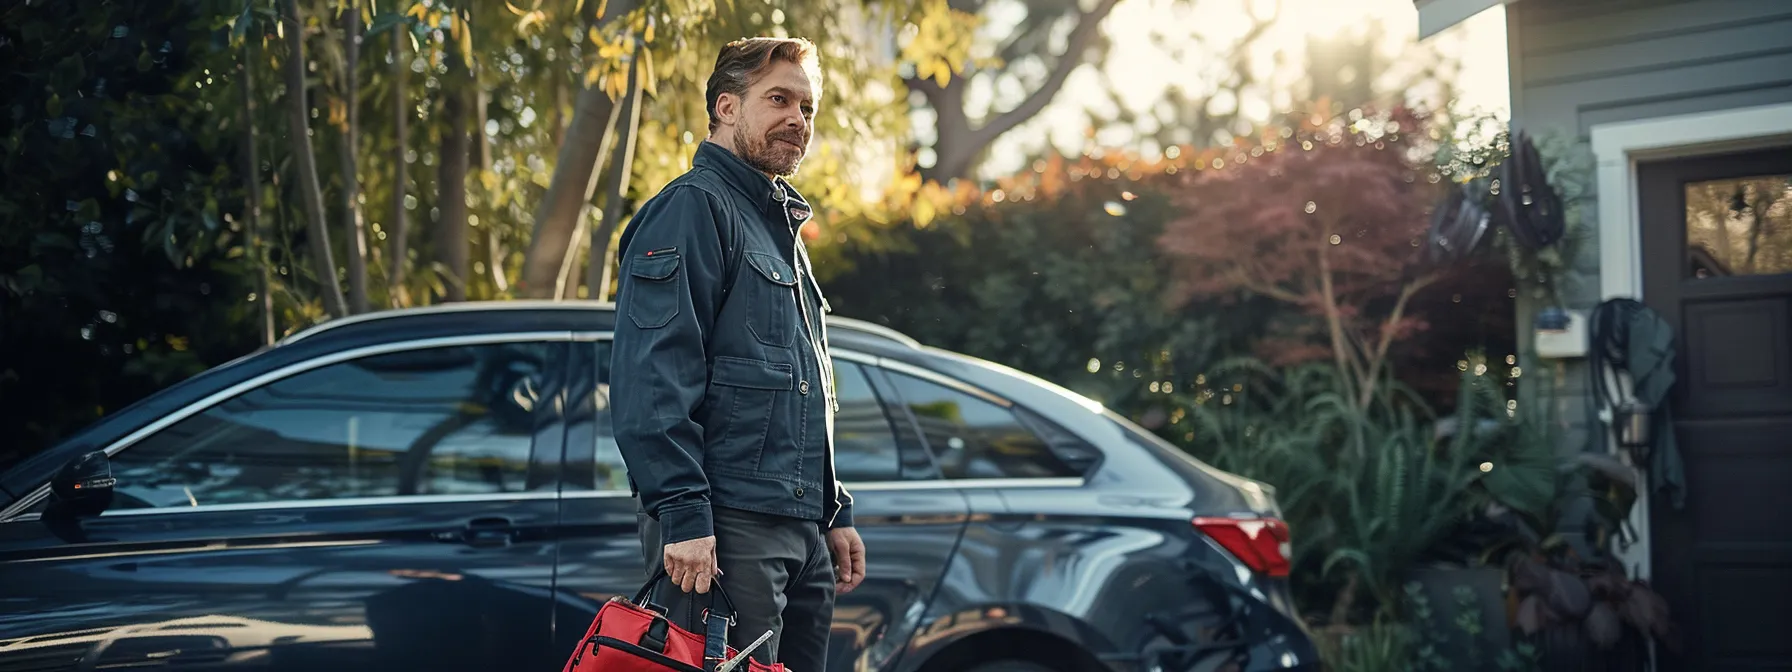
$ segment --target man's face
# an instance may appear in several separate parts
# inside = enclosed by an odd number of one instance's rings
[[[809,79],[799,65],[781,60],[773,63],[748,89],[744,98],[737,103],[732,142],[738,155],[757,170],[770,174],[788,177],[795,174],[811,140],[814,109],[814,93]]]

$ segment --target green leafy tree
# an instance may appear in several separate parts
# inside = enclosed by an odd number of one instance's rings
[[[235,171],[234,125],[217,126],[235,107],[238,91],[226,84],[229,59],[214,58],[210,36],[217,22],[209,3],[11,3],[0,9],[0,69],[14,78],[0,116],[0,273],[0,400],[0,433],[7,437],[0,464],[10,463],[78,426],[255,345],[246,288],[253,285],[242,249],[247,231],[228,199],[242,184]]]
[[[985,194],[965,190],[920,201],[944,216],[900,228],[890,248],[844,250],[839,263],[817,263],[835,313],[889,325],[930,344],[1002,362],[1086,393],[1156,429],[1165,425],[1171,391],[1194,386],[1209,365],[1247,348],[1272,315],[1249,304],[1221,313],[1204,304],[1171,305],[1173,259],[1161,253],[1155,242],[1176,213],[1168,187],[1175,182],[1167,167],[1114,154],[1106,159],[1040,160],[1037,171],[1005,181]]]

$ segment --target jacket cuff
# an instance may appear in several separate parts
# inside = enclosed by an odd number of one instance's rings
[[[854,526],[853,517],[853,503],[849,500],[839,506],[834,515],[832,520],[827,529],[848,528]]]
[[[713,536],[713,522],[711,505],[705,502],[662,510],[659,516],[661,545],[665,545]]]

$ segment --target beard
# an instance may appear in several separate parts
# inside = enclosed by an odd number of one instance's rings
[[[799,133],[772,133],[755,139],[750,137],[742,126],[735,129],[734,143],[744,161],[758,171],[787,178],[795,175],[805,153],[806,141]],[[797,143],[795,147],[785,144],[781,140]]]

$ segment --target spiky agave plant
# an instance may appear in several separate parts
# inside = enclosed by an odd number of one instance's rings
[[[1499,440],[1488,419],[1505,415],[1495,382],[1465,371],[1454,424],[1459,428],[1442,440],[1431,409],[1410,389],[1387,377],[1368,406],[1355,404],[1335,368],[1317,364],[1277,371],[1251,359],[1238,359],[1218,366],[1211,377],[1233,391],[1226,404],[1198,398],[1188,406],[1195,426],[1190,450],[1217,466],[1273,484],[1293,531],[1296,590],[1304,609],[1329,603],[1332,624],[1348,623],[1364,593],[1371,597],[1368,607],[1394,603],[1403,578],[1413,564],[1469,514],[1472,501],[1469,485],[1481,475],[1478,465],[1489,444]]]
[[[1372,596],[1374,607],[1398,603],[1400,586],[1422,557],[1471,516],[1476,502],[1470,487],[1482,474],[1478,466],[1489,447],[1500,440],[1502,432],[1482,421],[1500,411],[1497,395],[1489,392],[1494,385],[1486,377],[1465,372],[1460,386],[1454,433],[1443,439],[1422,405],[1388,405],[1384,412],[1364,420],[1364,451],[1353,459],[1340,460],[1336,466],[1339,512],[1334,518],[1338,527],[1334,546],[1322,564],[1322,574],[1343,573],[1345,584],[1331,610],[1333,622],[1348,622],[1360,591]]]

